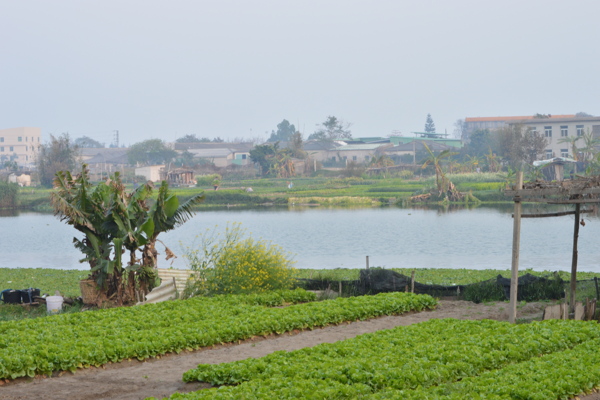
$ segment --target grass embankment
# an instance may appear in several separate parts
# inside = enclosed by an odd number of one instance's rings
[[[31,287],[40,289],[42,293],[53,295],[57,289],[65,297],[80,297],[79,281],[86,278],[89,272],[77,270],[33,269],[16,269],[0,268],[0,290],[15,289],[19,290]],[[494,270],[490,269],[482,270],[460,269],[424,269],[390,268],[408,277],[415,270],[415,281],[426,284],[449,286],[454,285],[467,285],[495,279],[499,275],[510,278],[510,270]],[[359,269],[296,269],[296,278],[303,279],[312,279],[335,282],[359,280]],[[33,318],[46,315],[46,310],[42,307],[26,308],[19,305],[1,305],[0,310],[0,321],[27,318]],[[589,280],[588,285],[579,285],[577,295],[579,301],[587,297],[595,298],[596,294],[594,282]],[[471,293],[480,301],[498,301],[496,297],[488,299],[484,296],[496,296],[498,288],[482,287],[477,289],[479,293]],[[528,273],[536,276],[545,277],[556,273],[549,271],[522,270],[518,272],[522,276]],[[578,280],[588,280],[596,277],[600,278],[600,273],[584,272],[578,272]],[[561,271],[556,274],[565,282],[569,282],[571,274],[567,272]],[[65,307],[65,311],[79,311],[77,307],[72,309]],[[336,289],[337,285],[333,284],[331,288]]]
[[[349,206],[359,206],[366,207],[391,204],[408,204],[410,196],[428,192],[435,184],[435,176],[424,179],[382,178],[373,177],[357,178],[332,178],[320,176],[289,179],[267,178],[269,179],[223,180],[216,192],[211,186],[188,188],[173,188],[173,192],[184,201],[203,190],[207,200],[199,207],[230,206],[238,205],[253,206],[267,204],[284,205],[293,204]],[[507,202],[501,190],[505,185],[496,174],[448,174],[448,178],[463,192],[470,193],[478,200],[484,202]],[[35,188],[21,188],[19,192],[19,208],[40,211],[51,211],[50,198],[51,189]],[[246,188],[252,188],[252,192],[247,192]],[[294,183],[292,187],[288,187],[290,182]]]
[[[0,268],[0,291],[8,289],[21,290],[29,288],[35,288],[40,289],[40,294],[45,294],[54,295],[57,290],[65,297],[77,297],[81,296],[79,285],[79,281],[88,277],[90,271],[74,270],[63,270],[36,268],[35,269],[25,268],[14,269],[8,268]],[[47,315],[46,307],[27,307],[16,304],[6,304],[2,303],[0,307],[0,321],[16,320],[30,318],[34,318]],[[67,313],[80,311],[82,305],[76,304],[73,306],[64,305],[63,312]]]

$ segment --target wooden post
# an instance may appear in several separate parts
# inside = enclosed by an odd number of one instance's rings
[[[575,312],[575,301],[576,295],[577,275],[578,247],[579,222],[580,220],[580,206],[582,206],[578,203],[576,204],[575,215],[573,240],[573,244],[572,263],[571,270],[570,293],[569,308],[570,312]]]
[[[596,299],[599,300],[600,300],[600,292],[598,282],[598,278],[596,277],[594,277],[595,286],[596,290]]]
[[[415,270],[413,270],[411,274],[411,293],[414,293],[415,279]]]
[[[342,283],[343,282],[339,281],[339,295],[341,298],[342,294]]]
[[[509,318],[510,323],[516,323],[517,306],[518,272],[519,261],[520,243],[521,212],[522,210],[521,197],[517,195],[514,199],[513,244],[512,252],[511,275],[510,297]],[[523,186],[523,172],[520,170],[517,174],[517,180],[515,190],[521,190]]]
[[[369,267],[369,256],[366,256],[366,268],[368,271]]]

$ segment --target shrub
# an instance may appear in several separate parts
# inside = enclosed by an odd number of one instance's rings
[[[17,184],[0,181],[0,208],[13,208],[17,206],[17,198],[19,190],[19,186]]]
[[[184,292],[184,297],[203,295],[260,293],[266,291],[291,288],[295,281],[292,257],[278,246],[261,239],[255,240],[250,237],[244,237],[245,233],[240,224],[234,224],[226,228],[223,238],[219,239],[219,235],[214,231],[209,231],[201,237],[201,246],[197,249],[187,249],[184,257],[188,260],[190,268],[195,272],[196,279],[189,281]]]
[[[222,179],[221,175],[217,174],[212,174],[208,175],[197,175],[195,178],[197,183],[196,184],[197,187],[212,186],[213,186],[213,182],[216,180],[220,181]]]
[[[414,177],[414,172],[410,170],[401,170],[400,172],[399,170],[398,176],[403,179],[413,179]]]

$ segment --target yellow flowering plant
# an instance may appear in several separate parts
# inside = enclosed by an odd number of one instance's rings
[[[258,293],[273,290],[293,288],[295,281],[295,274],[293,257],[280,247],[262,239],[256,240],[247,235],[238,222],[227,226],[223,235],[219,234],[215,228],[198,237],[201,243],[193,248],[188,248],[184,255],[189,266],[194,273],[194,278],[188,281],[183,297],[201,296],[223,294],[239,294]]]

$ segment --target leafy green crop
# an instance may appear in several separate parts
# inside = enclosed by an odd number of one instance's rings
[[[430,321],[414,325],[367,334],[343,341],[290,352],[279,351],[265,357],[215,365],[202,364],[183,375],[186,381],[199,380],[218,385],[237,385],[203,390],[188,394],[174,394],[171,399],[261,399],[268,393],[270,398],[285,399],[293,398],[378,399],[504,399],[508,398],[531,399],[547,399],[566,398],[597,386],[600,382],[600,370],[596,367],[600,361],[600,326],[594,322],[552,320],[521,325],[487,320],[479,321],[460,321],[448,319]]]
[[[0,322],[0,379],[51,373],[57,371],[96,366],[129,358],[145,359],[167,353],[195,349],[216,344],[233,342],[250,338],[254,336],[286,332],[298,329],[308,329],[344,322],[431,308],[436,305],[436,300],[429,296],[398,293],[314,302],[315,294],[298,289],[293,291],[280,291],[254,295],[228,295],[166,302],[135,307],[109,309],[51,316],[39,319]],[[270,307],[305,301],[309,303],[291,305],[281,308]]]

